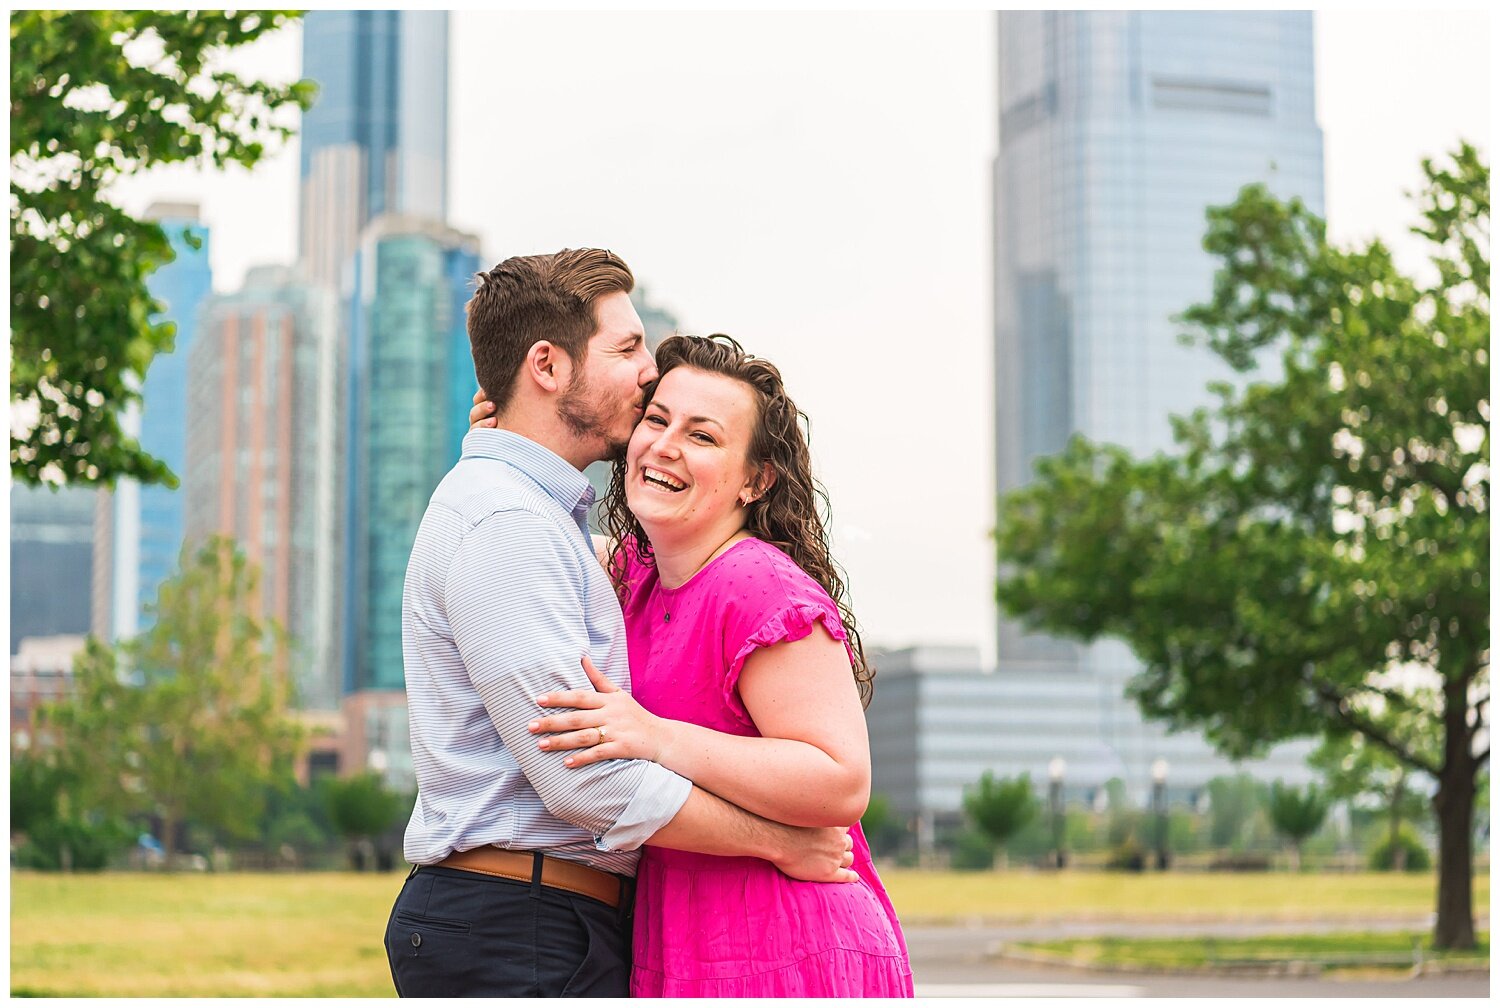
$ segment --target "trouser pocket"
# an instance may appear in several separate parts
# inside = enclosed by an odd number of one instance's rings
[[[622,920],[629,920],[618,911],[585,899],[569,899],[573,914],[587,941],[587,949],[581,961],[560,992],[561,997],[624,997],[628,994],[630,971],[629,927],[622,927]]]
[[[388,920],[384,942],[397,994],[403,997],[443,997],[509,993],[513,996],[528,996],[526,976],[512,978],[523,986],[506,988],[485,961],[474,935],[474,922],[464,907],[455,907],[440,915],[421,912],[430,898],[430,885],[417,882],[419,874],[404,886]]]

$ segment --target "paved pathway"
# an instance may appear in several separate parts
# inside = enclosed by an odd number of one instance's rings
[[[998,926],[909,927],[905,929],[919,997],[947,997],[1488,997],[1489,977],[1481,975],[1437,975],[1407,978],[1344,980],[1295,977],[1212,977],[1122,973],[1037,966],[998,959],[995,954],[1005,941],[1100,935],[1211,935],[1223,937],[1276,933],[1313,933],[1351,927],[1349,922],[1282,922],[1252,921],[1203,923],[1087,922],[1045,923]],[[1419,919],[1361,922],[1361,926],[1376,929],[1427,928],[1429,921]]]

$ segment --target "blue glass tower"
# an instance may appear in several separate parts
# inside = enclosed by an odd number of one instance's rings
[[[444,11],[333,10],[310,12],[304,19],[303,76],[319,83],[319,98],[304,117],[301,133],[301,248],[303,264],[313,278],[337,287],[364,225],[382,213],[409,213],[441,222],[446,217],[448,18]]]
[[[185,477],[187,457],[188,358],[196,339],[199,309],[212,292],[208,228],[199,222],[197,207],[190,204],[156,204],[146,212],[166,231],[176,257],[148,279],[150,294],[163,305],[158,320],[170,321],[177,328],[173,350],[153,358],[141,388],[142,401],[124,422],[146,451],[165,462],[180,479]],[[113,638],[130,637],[146,627],[146,606],[154,602],[161,583],[176,570],[184,532],[184,489],[122,481],[110,499],[108,558],[94,576],[108,578],[109,617],[95,623]]]
[[[394,781],[411,777],[404,707],[379,702],[381,695],[404,697],[401,608],[405,571],[416,532],[433,490],[458,458],[476,385],[464,310],[471,279],[480,267],[477,238],[413,218],[385,216],[372,221],[355,255],[349,323],[348,412],[348,467],[346,503],[344,690],[358,699],[350,711],[367,751],[382,753],[383,768]]]
[[[1315,119],[1313,17],[1310,12],[1037,11],[999,13],[999,147],[994,178],[996,470],[1000,495],[1029,481],[1037,458],[1060,451],[1075,432],[1144,455],[1172,448],[1168,416],[1208,404],[1207,382],[1234,377],[1210,352],[1180,345],[1173,316],[1210,295],[1215,262],[1201,248],[1207,206],[1230,203],[1248,182],[1265,182],[1281,197],[1298,196],[1316,212],[1323,206],[1322,135]],[[1121,776],[1138,789],[1146,786],[1148,765],[1160,757],[1207,777],[1224,770],[1196,735],[1170,736],[1142,720],[1122,690],[1138,667],[1128,650],[1113,641],[1083,647],[1022,631],[1003,618],[998,625],[999,672],[1014,683],[1033,683],[1020,708],[1049,711],[1049,725],[1009,726],[1009,768],[1040,778],[1051,756],[1099,777]],[[1073,712],[1065,729],[1056,722],[1064,710]]]
[[[433,489],[457,460],[476,383],[464,315],[468,279],[480,268],[476,238],[453,231],[398,218],[383,218],[370,228],[356,255],[356,291],[351,307],[349,401],[351,459],[347,520],[350,536],[346,691],[404,688],[401,642],[401,595],[410,548]]]

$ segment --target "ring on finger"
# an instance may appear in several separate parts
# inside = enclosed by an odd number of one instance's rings
[[[602,744],[608,740],[606,725],[600,725],[595,728],[598,738],[596,745]]]

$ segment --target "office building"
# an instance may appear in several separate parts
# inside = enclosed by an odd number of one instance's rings
[[[10,491],[10,653],[15,656],[23,638],[87,634],[91,628],[90,595],[93,569],[94,514],[98,492],[93,487],[33,486],[13,482]]]
[[[348,306],[347,439],[349,466],[346,485],[345,709],[348,752],[356,761],[361,753],[396,781],[410,778],[401,636],[401,601],[406,568],[415,535],[434,488],[459,457],[476,383],[464,311],[480,261],[477,239],[434,222],[402,215],[377,217],[366,229],[354,258],[352,298]]]
[[[201,223],[197,205],[188,203],[156,203],[145,214],[165,230],[175,258],[150,276],[147,286],[162,310],[153,320],[170,322],[175,328],[173,349],[153,357],[140,390],[142,398],[122,415],[122,428],[182,480],[185,472],[189,357],[196,339],[198,311],[212,291],[208,228]],[[150,625],[148,607],[154,604],[159,586],[176,571],[183,538],[183,488],[121,479],[112,490],[99,492],[93,577],[94,633],[110,641],[133,637]]]
[[[1321,133],[1314,116],[1313,16],[1310,12],[1021,11],[999,13],[999,148],[994,175],[996,472],[998,495],[1028,483],[1037,459],[1060,451],[1074,433],[1120,445],[1139,456],[1172,449],[1169,417],[1211,403],[1206,384],[1233,376],[1208,350],[1181,345],[1173,316],[1210,296],[1215,262],[1201,247],[1207,206],[1231,203],[1245,183],[1264,182],[1281,197],[1298,196],[1317,213],[1323,206]],[[1225,767],[1197,735],[1172,735],[1143,720],[1124,687],[1140,666],[1117,641],[1083,645],[1025,633],[1003,617],[998,624],[998,667],[994,686],[1038,727],[1018,721],[997,772],[1036,771],[1057,755],[1073,766],[1114,767],[1136,795],[1149,786],[1149,765],[1164,757],[1184,784],[1190,766],[1205,780]],[[1306,747],[1284,747],[1265,773],[1288,776]]]
[[[1065,803],[1097,807],[1109,780],[1119,779],[1127,784],[1127,801],[1145,808],[1151,787],[1150,766],[1160,760],[1168,802],[1197,804],[1210,778],[1244,772],[1301,785],[1316,777],[1304,763],[1306,745],[1283,747],[1267,760],[1232,763],[1214,755],[1196,735],[1167,736],[1153,727],[1126,722],[1117,708],[1122,702],[1108,678],[1095,681],[1089,694],[1077,675],[1027,680],[1010,672],[982,670],[977,647],[920,646],[872,654],[877,670],[874,695],[866,716],[871,744],[873,794],[885,796],[898,820],[912,826],[919,848],[929,850],[936,836],[953,828],[961,820],[962,794],[988,771],[1001,778],[1027,774],[1040,797],[1046,793],[1052,773],[1057,772]]]
[[[300,133],[301,165],[300,261],[308,277],[339,289],[345,280],[343,273],[366,224],[381,214],[403,213],[439,221],[447,219],[448,15],[443,11],[356,10],[311,10],[303,20],[303,76],[319,83],[319,98],[304,116]]]
[[[204,306],[199,337],[188,362],[192,375],[186,469],[186,533],[191,544],[216,534],[232,537],[261,572],[261,615],[276,619],[290,635],[286,660],[299,708],[334,712],[340,700],[338,582],[341,561],[339,488],[343,426],[335,302],[327,288],[306,283],[284,266],[251,269],[240,292],[213,298]]]
[[[50,746],[52,741],[38,725],[37,715],[41,706],[58,702],[66,697],[72,688],[72,669],[74,660],[85,648],[85,637],[76,634],[39,637],[24,637],[10,659],[10,736],[12,753]]]

